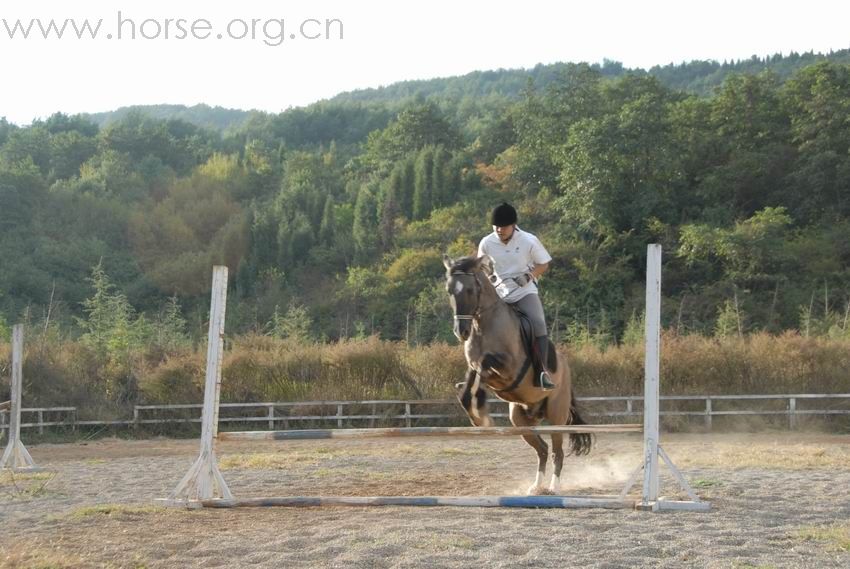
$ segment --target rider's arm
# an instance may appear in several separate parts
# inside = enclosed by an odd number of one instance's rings
[[[535,280],[537,279],[548,270],[549,266],[548,261],[547,263],[535,264],[533,269],[529,272]]]

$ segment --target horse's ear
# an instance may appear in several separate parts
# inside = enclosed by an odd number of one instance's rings
[[[494,270],[494,259],[490,256],[486,254],[478,259],[478,266],[489,276],[493,274]]]
[[[447,271],[450,270],[453,265],[453,260],[447,254],[443,254],[442,260],[445,267]]]

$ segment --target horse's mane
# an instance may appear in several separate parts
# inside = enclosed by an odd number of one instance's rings
[[[466,256],[468,257],[463,257],[456,260],[454,262],[449,270],[449,273],[456,272],[473,272],[477,267],[478,257],[474,256]]]

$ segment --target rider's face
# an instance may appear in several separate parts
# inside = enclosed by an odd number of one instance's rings
[[[496,226],[494,224],[493,228],[503,243],[507,243],[511,238],[513,234],[515,229],[515,225],[511,225],[502,227]]]

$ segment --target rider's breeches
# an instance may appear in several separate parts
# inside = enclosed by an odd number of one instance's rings
[[[548,332],[542,304],[538,294],[529,294],[513,304],[522,312],[528,316],[532,324],[534,337],[546,336]]]

